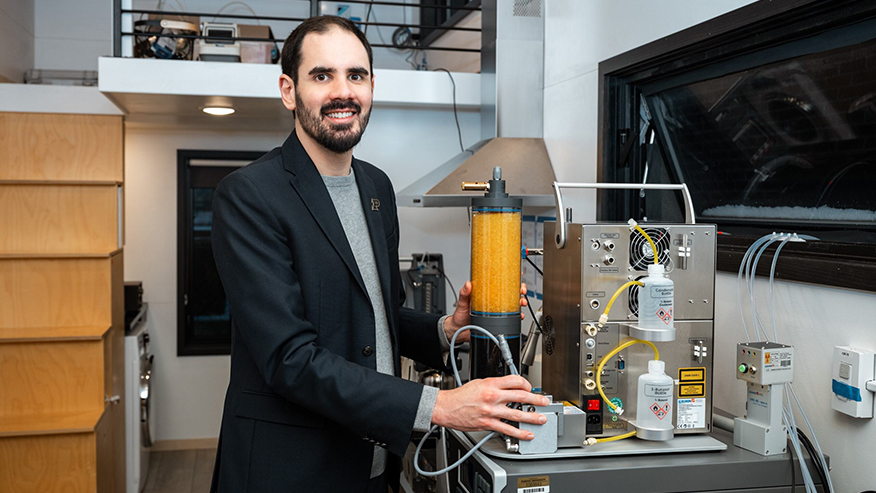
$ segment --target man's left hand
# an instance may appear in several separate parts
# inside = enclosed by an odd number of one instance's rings
[[[472,288],[471,281],[467,281],[459,292],[459,299],[455,310],[452,316],[447,318],[444,323],[444,330],[448,341],[450,341],[454,333],[459,329],[470,324],[470,318],[471,296]],[[526,297],[527,288],[525,283],[521,283],[520,296],[520,306],[524,307],[528,305],[528,301]],[[466,330],[457,336],[457,343],[466,342],[470,340],[470,331]],[[521,320],[526,317],[521,309]]]

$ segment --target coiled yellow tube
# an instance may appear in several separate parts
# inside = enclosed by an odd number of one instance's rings
[[[627,288],[634,285],[640,286],[640,287],[645,285],[640,281],[629,281],[621,286],[614,294],[610,299],[606,306],[605,310],[599,319],[598,324],[600,328],[607,322],[609,317],[609,313],[613,304],[622,291]]]
[[[622,409],[618,410],[617,406],[611,402],[602,389],[601,380],[601,374],[604,367],[608,360],[624,349],[633,345],[641,343],[649,345],[655,353],[655,360],[659,360],[659,352],[657,348],[652,342],[643,340],[633,339],[621,344],[607,354],[600,362],[596,371],[596,381],[597,389],[604,401],[611,409],[617,411],[619,415],[623,413]]]

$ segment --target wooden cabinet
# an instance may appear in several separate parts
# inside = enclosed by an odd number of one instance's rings
[[[0,240],[0,473],[0,492],[125,492],[124,324],[122,152],[123,124],[119,116],[0,113]]]

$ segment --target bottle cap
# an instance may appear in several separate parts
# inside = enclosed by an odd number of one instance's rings
[[[663,275],[665,271],[664,265],[660,263],[656,264],[648,264],[648,274],[651,276],[659,275]]]
[[[665,367],[665,362],[661,360],[650,360],[648,363],[648,369],[650,373],[664,373]]]

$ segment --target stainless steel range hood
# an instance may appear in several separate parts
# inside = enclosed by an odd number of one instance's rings
[[[421,207],[470,206],[470,198],[483,192],[461,192],[462,181],[488,181],[494,166],[501,166],[509,194],[523,198],[524,206],[554,207],[552,183],[556,180],[543,139],[544,9],[544,0],[484,0],[482,4],[481,103],[481,128],[482,140],[397,193],[397,205]]]

